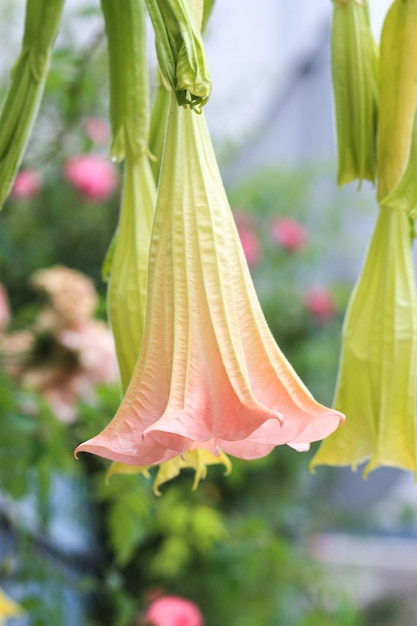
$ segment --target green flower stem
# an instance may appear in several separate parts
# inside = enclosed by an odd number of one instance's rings
[[[142,339],[146,307],[149,246],[154,209],[156,201],[156,187],[147,156],[137,160],[127,146],[122,202],[118,227],[113,243],[108,292],[108,311],[115,342],[123,390],[125,392],[130,381],[139,352]]]
[[[64,4],[64,0],[27,0],[24,31],[21,51],[12,71],[11,76],[11,82],[0,117],[0,208],[7,197],[24,154],[41,101],[50,64],[52,50],[58,31]]]

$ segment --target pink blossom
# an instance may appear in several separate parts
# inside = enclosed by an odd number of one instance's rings
[[[260,261],[261,253],[261,249],[258,237],[248,216],[241,213],[234,214],[234,216],[242,247],[249,267],[253,267]]]
[[[305,226],[295,219],[283,217],[276,217],[271,224],[271,236],[274,242],[288,251],[297,251],[303,248],[307,244],[308,238],[308,232]]]
[[[7,294],[4,287],[0,282],[0,332],[4,331],[7,326],[9,322],[11,317],[11,313]]]
[[[103,201],[108,199],[116,189],[118,181],[117,170],[109,161],[100,156],[92,154],[85,154],[71,158],[66,162],[64,170],[67,179],[85,198],[95,201]]]
[[[42,180],[39,170],[27,168],[19,172],[16,177],[10,194],[12,198],[22,200],[29,200],[36,196],[40,189],[41,188]]]
[[[337,307],[333,296],[329,290],[322,286],[312,286],[307,291],[304,298],[304,303],[306,308],[311,315],[318,320],[326,322],[333,318],[337,311]]]
[[[90,140],[94,143],[100,145],[104,145],[108,141],[109,137],[109,128],[107,122],[101,118],[97,117],[90,117],[85,119],[84,123],[84,127],[87,135]]]
[[[150,626],[203,626],[204,623],[202,615],[197,605],[190,601],[180,597],[171,595],[158,598],[150,605],[146,613],[145,618],[146,623]]]
[[[343,415],[316,402],[301,381],[277,345],[265,321],[247,265],[217,166],[204,117],[180,106],[172,99],[151,239],[146,316],[141,347],[131,381],[114,418],[99,434],[78,446],[75,453],[88,452],[128,465],[157,465],[174,459],[185,460],[190,454],[220,457],[222,453],[245,459],[260,458],[270,453],[275,446],[287,444],[298,449],[306,449],[309,443],[329,435],[345,420]],[[206,470],[195,463],[200,475]]]

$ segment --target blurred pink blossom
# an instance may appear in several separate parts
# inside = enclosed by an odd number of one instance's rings
[[[311,316],[320,321],[325,322],[331,320],[335,315],[337,311],[337,306],[334,297],[328,289],[322,286],[316,285],[308,288],[304,298],[304,303],[306,308],[311,315]]]
[[[110,135],[108,123],[104,119],[97,117],[89,117],[84,120],[84,125],[85,131],[89,139],[94,143],[98,145],[104,145],[108,140]]]
[[[253,267],[260,261],[261,255],[261,248],[258,236],[254,228],[249,216],[237,211],[234,215],[236,225],[244,253],[249,267]]]
[[[171,595],[173,596],[164,596],[157,599],[150,604],[145,616],[145,622],[151,626],[203,626],[204,623],[202,615],[197,605],[190,601],[180,597]]]
[[[92,154],[84,154],[72,158],[67,161],[64,168],[65,177],[77,190],[82,195],[89,200],[98,201],[103,201],[108,199],[114,192],[118,183],[118,178],[117,171],[114,165],[107,160],[100,156]]]
[[[38,170],[31,168],[20,170],[17,175],[13,184],[10,195],[12,198],[22,200],[29,200],[36,196],[40,189],[42,184],[42,179]]]
[[[272,221],[270,230],[273,241],[280,246],[289,251],[297,251],[303,248],[307,244],[308,238],[308,232],[305,226],[294,218],[278,217]]]
[[[98,298],[91,279],[78,271],[60,265],[36,271],[32,276],[31,282],[34,287],[47,295],[48,301],[38,314],[31,329],[4,335],[1,339],[1,349],[7,372],[21,380],[24,385],[35,390],[45,398],[58,419],[64,422],[74,421],[77,416],[77,401],[81,400],[92,405],[96,400],[95,391],[97,384],[111,384],[119,381],[119,373],[113,337],[105,322],[92,319]],[[1,288],[0,290],[0,316],[1,312]]]
[[[0,333],[5,330],[9,322],[11,317],[11,313],[10,308],[8,297],[4,287],[0,282]]]

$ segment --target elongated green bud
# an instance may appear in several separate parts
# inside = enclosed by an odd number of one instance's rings
[[[145,20],[143,0],[101,0],[102,9],[104,14],[109,56],[110,92],[110,113],[113,139],[110,150],[110,154],[114,160],[120,161],[125,157],[127,140],[130,144],[130,149],[134,157],[139,158],[146,152],[149,122],[149,89],[147,69],[146,49],[144,43],[146,34],[145,29]]]
[[[376,74],[377,58],[377,49],[371,33],[368,10],[366,0],[334,0],[331,45],[332,75],[336,121],[338,158],[338,174],[337,179],[340,186],[358,179],[360,184],[365,179],[374,181],[376,172],[376,146],[378,91]]]
[[[176,95],[178,103],[183,106],[189,106],[199,111],[209,98],[211,91],[211,77],[205,53],[200,27],[191,5],[187,0],[145,0],[152,23],[155,31],[157,56],[161,72],[166,80],[171,86]]]
[[[127,147],[122,202],[118,227],[112,246],[109,284],[107,297],[110,322],[115,341],[123,392],[125,392],[130,381],[139,352],[142,339],[146,308],[148,263],[150,236],[156,198],[156,187],[147,157],[137,160],[129,152]]]
[[[58,31],[61,18],[64,0],[27,0],[26,6],[25,23],[21,52],[13,68],[11,75],[12,79],[0,117],[0,207],[2,206],[9,192],[15,176],[24,154],[41,101],[50,63],[51,53]]]

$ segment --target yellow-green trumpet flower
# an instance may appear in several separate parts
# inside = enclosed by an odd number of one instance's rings
[[[320,464],[357,466],[368,459],[364,474],[380,466],[391,466],[417,472],[416,411],[417,358],[417,301],[414,270],[411,252],[411,232],[409,219],[405,213],[381,207],[364,266],[348,307],[344,324],[342,348],[334,407],[347,415],[346,424],[322,443],[312,462],[312,467]]]

